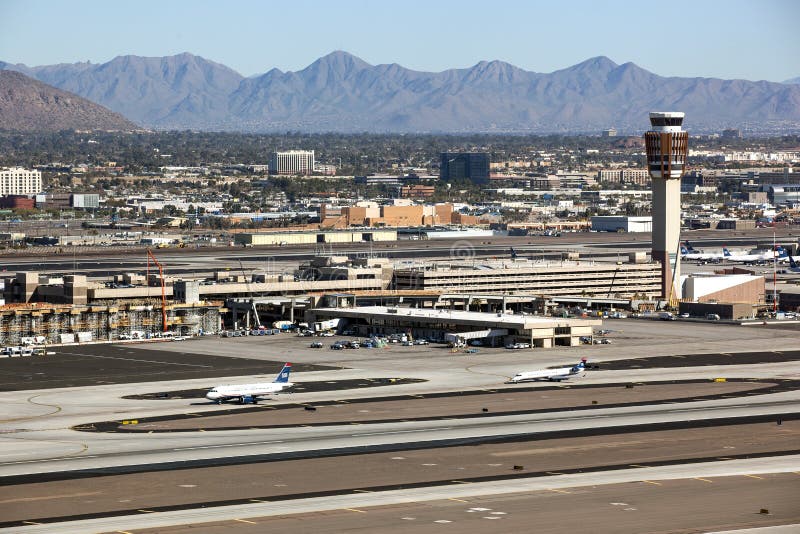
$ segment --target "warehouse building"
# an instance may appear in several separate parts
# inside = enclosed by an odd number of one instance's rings
[[[593,231],[604,232],[652,232],[652,217],[648,216],[593,216],[591,219],[591,228]]]
[[[393,229],[359,229],[357,230],[313,231],[296,231],[245,233],[235,234],[234,239],[235,244],[246,246],[319,244],[328,243],[353,243],[387,241],[397,241],[397,231]]]

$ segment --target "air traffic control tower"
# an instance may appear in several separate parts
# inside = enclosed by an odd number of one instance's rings
[[[680,179],[684,172],[688,151],[688,133],[682,130],[684,112],[650,112],[651,130],[644,133],[648,170],[652,180],[652,258],[661,263],[661,278],[662,298],[672,300],[679,297],[680,270],[679,260],[680,218]]]

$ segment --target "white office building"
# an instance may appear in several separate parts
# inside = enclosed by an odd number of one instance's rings
[[[270,158],[269,169],[269,174],[286,175],[296,175],[300,174],[309,175],[313,173],[315,164],[315,160],[314,151],[292,150],[283,152],[274,152]]]
[[[0,196],[13,195],[26,195],[35,194],[41,191],[42,187],[42,179],[41,172],[36,170],[29,170],[18,167],[0,168]]]

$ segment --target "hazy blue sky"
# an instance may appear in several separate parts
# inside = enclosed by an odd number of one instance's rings
[[[261,74],[274,66],[283,70],[298,70],[333,50],[346,50],[373,64],[398,63],[411,69],[435,71],[472,65],[481,60],[499,59],[531,71],[550,72],[602,54],[619,63],[631,62],[658,74],[668,76],[703,76],[778,81],[800,76],[800,0],[672,0],[654,3],[631,0],[516,0],[475,1],[471,0],[405,0],[401,1],[317,0],[261,1],[153,0],[0,0],[0,60],[35,65],[80,61],[105,62],[118,55],[164,56],[187,51],[227,65],[245,75]]]

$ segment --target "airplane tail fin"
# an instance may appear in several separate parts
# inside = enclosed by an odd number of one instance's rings
[[[723,248],[723,256],[726,257],[731,257],[732,255],[728,249],[727,248]]]
[[[516,259],[517,258],[517,254],[513,247],[511,247],[510,250],[511,257],[512,259]]]
[[[586,362],[582,361],[575,365],[572,369],[572,373],[577,373],[585,369],[585,363]]]
[[[792,256],[787,253],[789,260],[790,268],[795,269],[799,268],[797,263],[793,258]]]
[[[777,258],[784,258],[788,257],[788,251],[781,246],[777,246],[776,249],[777,254]]]
[[[292,364],[287,362],[283,367],[277,376],[274,382],[279,383],[285,383],[289,382],[289,378],[292,366]]]
[[[680,253],[685,255],[686,254],[690,253],[689,252],[687,248],[683,246],[681,246],[680,249]]]

